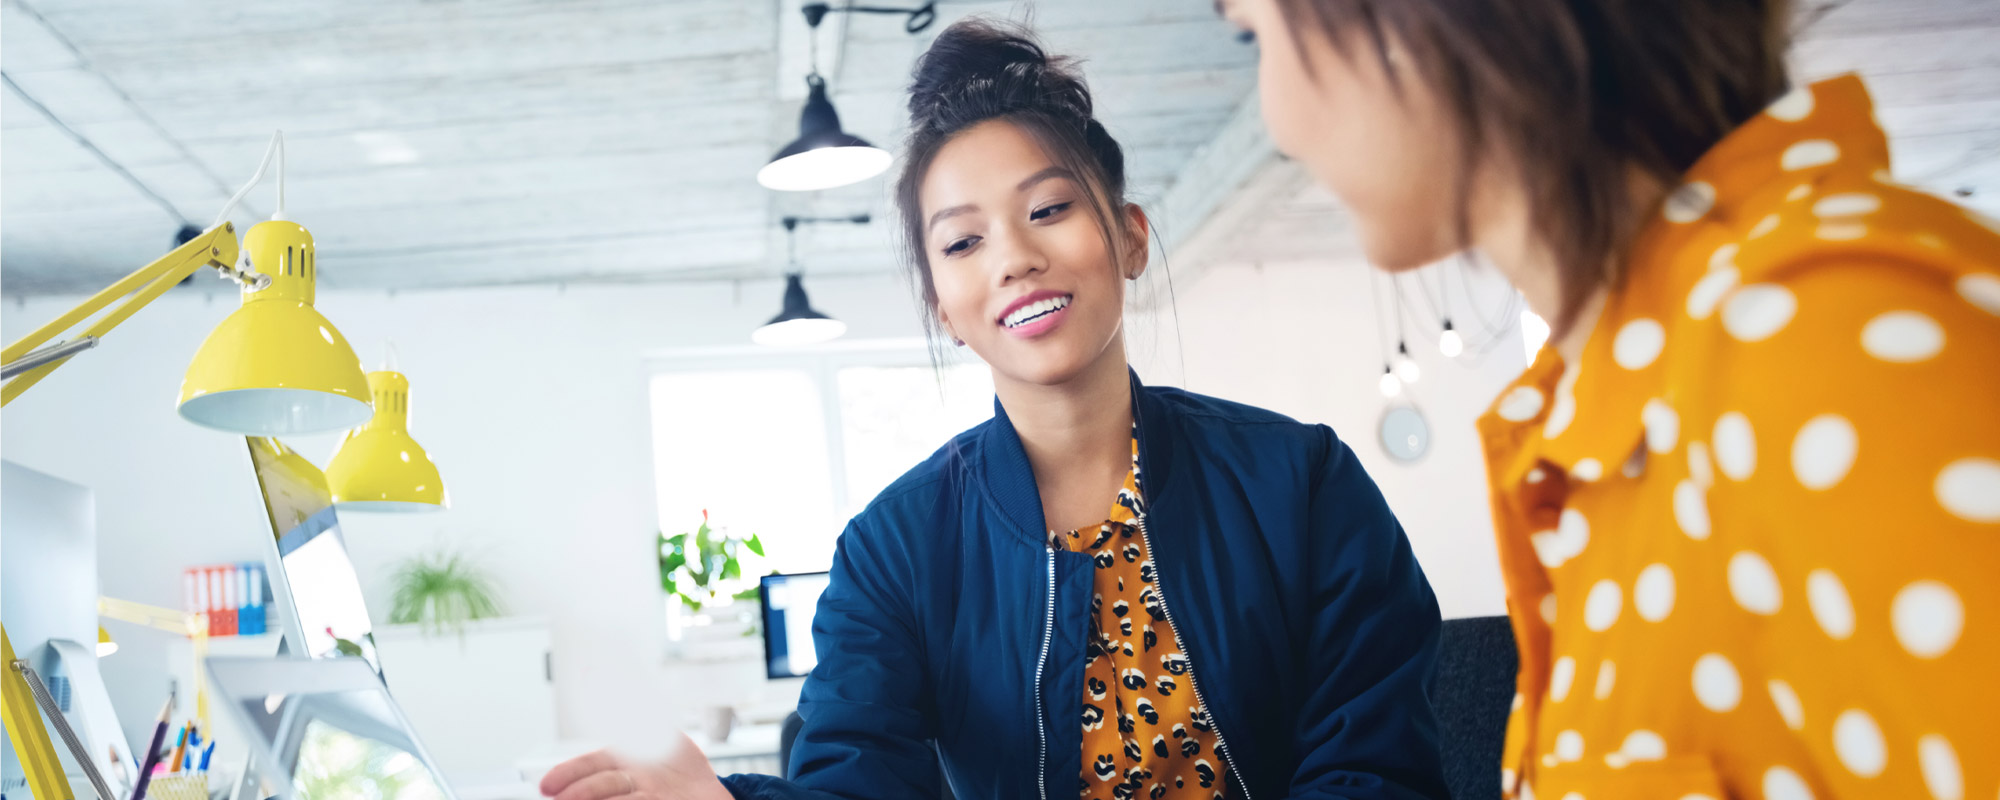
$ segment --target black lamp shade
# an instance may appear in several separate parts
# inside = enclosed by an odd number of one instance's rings
[[[795,273],[787,276],[787,284],[784,295],[781,313],[773,318],[768,324],[772,324],[801,319],[832,319],[826,315],[811,308],[808,297],[802,285],[802,275]]]
[[[759,183],[771,189],[785,191],[813,191],[856,183],[886,171],[892,159],[888,152],[842,130],[838,114],[828,97],[824,79],[815,74],[807,76],[809,95],[801,113],[800,136],[780,150],[758,174]]]
[[[812,308],[802,284],[802,275],[794,273],[788,276],[781,312],[751,335],[754,342],[769,345],[789,345],[818,343],[837,338],[846,332],[846,325]]]

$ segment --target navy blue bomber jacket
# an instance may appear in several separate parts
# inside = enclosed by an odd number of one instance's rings
[[[1143,387],[1134,376],[1133,393],[1147,506],[1143,519],[1163,603],[1182,643],[1232,774],[1231,798],[1445,798],[1436,721],[1427,696],[1441,626],[1437,604],[1402,530],[1354,454],[1324,425],[1306,425],[1274,413],[1173,389]],[[762,800],[933,798],[938,791],[940,757],[957,797],[1071,799],[1080,776],[1082,668],[1090,623],[1093,565],[1088,555],[1049,549],[1037,486],[1019,437],[997,402],[995,418],[960,435],[882,492],[845,530],[812,626],[819,661],[803,688],[799,710],[804,722],[792,754],[793,781],[744,774],[724,779],[734,796]]]

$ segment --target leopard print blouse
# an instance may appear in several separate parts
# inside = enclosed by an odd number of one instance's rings
[[[1216,735],[1193,689],[1194,676],[1162,607],[1153,564],[1137,520],[1143,513],[1137,439],[1135,430],[1132,467],[1106,522],[1094,531],[1050,532],[1050,547],[1092,555],[1096,566],[1091,614],[1093,639],[1086,651],[1085,690],[1082,706],[1083,746],[1079,796],[1085,800],[1156,800],[1194,798],[1223,800],[1228,768],[1215,748]]]

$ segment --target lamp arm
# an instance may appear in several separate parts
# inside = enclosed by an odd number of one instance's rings
[[[170,609],[110,597],[100,596],[98,600],[98,613],[100,617],[152,628],[190,638],[205,637],[207,632],[207,615]]]
[[[40,328],[0,350],[0,364],[12,365],[45,343],[127,295],[132,295],[82,331],[76,341],[98,339],[202,267],[212,265],[239,279],[268,281],[268,277],[237,271],[234,266],[239,254],[239,245],[232,222],[225,222],[206,231],[94,295]],[[11,377],[0,391],[0,407],[5,405],[65,363],[69,355],[62,355]]]
[[[208,618],[206,614],[180,611],[100,595],[98,599],[98,613],[100,617],[147,627],[186,637],[191,640],[193,657],[192,674],[195,684],[195,717],[206,731],[210,721],[205,670],[208,646]]]

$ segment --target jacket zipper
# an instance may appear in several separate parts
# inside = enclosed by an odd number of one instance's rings
[[[1238,785],[1243,788],[1243,800],[1252,800],[1247,782],[1241,777],[1234,759],[1230,757],[1225,737],[1217,717],[1202,695],[1196,677],[1197,673],[1192,656],[1182,644],[1179,625],[1175,622],[1169,606],[1156,550],[1154,549],[1146,523],[1146,515],[1141,514],[1136,517],[1136,523],[1145,542],[1148,555],[1155,560],[1154,582],[1162,612],[1169,626],[1173,628],[1174,644],[1182,654],[1189,671],[1189,682],[1197,701],[1201,704],[1216,735],[1216,748],[1231,773],[1236,773]]]
[[[1040,742],[1039,769],[1037,779],[1041,800],[1047,800],[1046,772],[1048,749],[1046,711],[1043,699],[1043,680],[1052,639],[1055,613],[1056,568],[1055,564],[1056,552],[1053,547],[1045,545],[1047,552],[1046,568],[1047,582],[1046,607],[1044,633],[1036,670],[1034,700],[1037,712],[1037,729]]]

